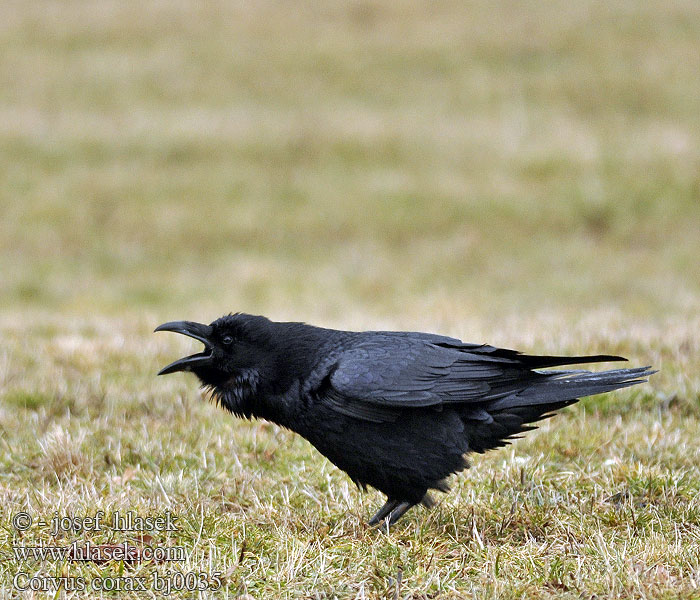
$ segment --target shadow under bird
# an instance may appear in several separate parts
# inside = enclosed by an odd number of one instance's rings
[[[531,424],[584,397],[638,384],[654,372],[648,367],[593,372],[580,370],[546,370],[563,365],[627,360],[616,356],[536,356],[430,333],[381,331],[352,332],[322,328],[296,322],[273,322],[264,317],[238,313],[217,319],[209,325],[186,321],[167,322],[155,329],[188,335],[204,344],[204,351],[180,359],[160,370],[159,375],[183,371],[193,372],[221,406],[240,417],[265,419],[302,435],[361,488],[372,486],[387,495],[387,501],[369,521],[372,525],[383,522],[389,527],[418,502],[431,507],[430,489],[449,490],[445,479],[469,466],[465,455],[506,445],[513,436],[532,429]]]

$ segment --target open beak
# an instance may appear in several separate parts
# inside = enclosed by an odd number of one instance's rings
[[[205,347],[203,352],[184,357],[168,365],[159,371],[158,376],[180,371],[192,371],[194,368],[206,366],[211,364],[211,345],[210,338],[212,334],[212,330],[211,326],[189,321],[174,321],[165,323],[157,327],[153,332],[164,331],[169,331],[179,333],[198,340],[202,342]]]

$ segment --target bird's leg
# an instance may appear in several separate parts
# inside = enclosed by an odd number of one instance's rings
[[[397,522],[414,504],[409,502],[404,501],[399,504],[396,508],[391,511],[388,518],[388,525],[389,527]]]
[[[378,524],[383,521],[387,529],[399,520],[410,508],[414,506],[414,503],[387,498],[387,501],[371,519],[370,518],[369,524],[373,526]]]
[[[400,501],[388,497],[386,502],[369,521],[369,525],[373,526],[379,524],[383,520],[395,509],[400,505]]]

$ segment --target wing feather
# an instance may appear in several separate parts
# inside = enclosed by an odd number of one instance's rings
[[[325,397],[331,407],[340,413],[371,421],[393,421],[401,409],[432,407],[439,411],[444,404],[479,404],[512,396],[551,376],[534,370],[542,367],[620,359],[606,355],[574,357],[533,356],[485,345],[467,344],[455,339],[430,334],[379,332],[374,333],[342,353],[330,370]],[[477,406],[473,406],[474,411],[482,410]]]

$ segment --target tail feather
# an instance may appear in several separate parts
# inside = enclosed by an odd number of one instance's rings
[[[514,407],[540,405],[572,400],[587,396],[608,392],[645,382],[647,377],[656,372],[650,366],[630,369],[622,369],[599,372],[579,371],[551,371],[539,372],[546,377],[534,381],[531,385],[519,391],[492,402],[487,406],[488,413]]]
[[[577,370],[559,371],[537,371],[540,377],[534,380],[522,390],[488,402],[480,408],[472,407],[463,414],[468,433],[470,450],[481,453],[489,449],[507,445],[517,434],[536,428],[527,424],[550,417],[557,410],[576,402],[582,397],[603,393],[645,382],[649,376],[655,373],[649,366],[640,368],[612,370],[601,372],[594,372]]]

